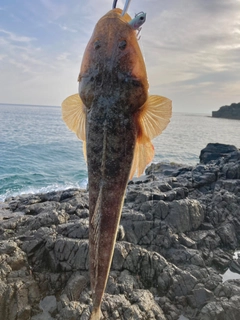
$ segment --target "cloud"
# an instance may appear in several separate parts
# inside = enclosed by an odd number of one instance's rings
[[[4,58],[4,65],[6,69],[6,64],[10,65],[14,65],[16,69],[16,73],[19,69],[19,71],[25,73],[27,72],[32,73],[34,69],[31,67],[34,65],[39,65],[42,63],[35,57],[41,49],[31,44],[37,39],[22,35],[20,35],[10,31],[2,29],[0,29],[0,49],[3,54]]]
[[[76,33],[77,31],[78,30],[65,26],[67,25],[60,25],[59,23],[59,26],[62,30],[71,32]]]
[[[151,23],[147,26],[144,34],[148,34],[145,40],[145,52],[150,65],[156,67],[156,61],[165,65],[170,69],[175,68],[182,72],[184,68],[186,74],[198,75],[199,72],[207,72],[211,69],[218,71],[229,66],[230,60],[225,54],[225,49],[230,50],[230,48],[238,48],[239,42],[237,23],[239,16],[236,6],[231,0],[229,6],[222,2],[215,1],[215,15],[211,16],[212,12],[212,5],[208,6],[205,2],[193,1],[178,1],[175,10],[162,11],[157,14],[152,11],[150,13],[153,15]],[[153,30],[158,30],[158,32],[150,31],[153,24]],[[231,14],[231,20],[226,13]]]
[[[58,55],[56,59],[59,61],[69,61],[68,57],[72,55],[71,54],[70,52],[65,52],[61,53],[59,56]]]
[[[206,108],[212,108],[216,103],[225,104],[233,102],[239,95],[239,85],[238,75],[240,71],[239,61],[240,51],[240,0],[214,0],[208,1],[190,0],[171,0],[167,1],[151,0],[131,1],[129,12],[132,16],[141,11],[147,12],[147,20],[142,29],[140,43],[145,60],[149,79],[151,92],[168,96],[174,100],[174,105],[176,109],[200,108],[203,100]],[[4,8],[4,14],[0,12],[0,66],[1,70],[0,77],[4,84],[0,89],[0,94],[6,102],[25,102],[43,104],[57,104],[68,95],[77,91],[77,78],[83,53],[96,22],[104,14],[112,8],[112,0],[99,0],[97,6],[95,0],[70,0],[66,2],[62,0],[43,0],[32,2],[22,0],[21,6],[14,8],[9,2]],[[117,6],[123,8],[125,0],[119,0]],[[14,95],[10,93],[9,87],[14,89]]]
[[[49,16],[50,18],[55,20],[60,18],[65,15],[68,9],[69,5],[66,3],[61,3],[60,1],[46,0],[40,0],[40,2],[45,9]]]
[[[2,33],[6,35],[7,35],[7,37],[10,41],[19,42],[28,43],[34,40],[36,40],[35,38],[31,38],[26,36],[20,36],[12,32],[2,29],[0,29],[0,33]]]

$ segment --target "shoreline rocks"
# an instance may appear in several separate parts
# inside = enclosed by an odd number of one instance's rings
[[[237,319],[240,311],[240,280],[228,280],[222,283],[222,274],[229,268],[238,271],[238,260],[233,259],[234,251],[239,248],[240,238],[240,151],[232,146],[209,144],[201,153],[201,163],[194,167],[172,164],[152,164],[146,171],[146,175],[129,183],[123,208],[122,216],[110,274],[102,306],[102,311],[105,318],[115,320],[144,319],[177,320],[181,314],[192,320],[228,320]],[[88,194],[86,190],[71,189],[45,194],[26,195],[8,199],[0,205],[0,314],[4,320],[40,320],[55,319],[62,320],[89,320],[91,308],[91,295],[88,268]],[[224,148],[230,152],[221,152]]]

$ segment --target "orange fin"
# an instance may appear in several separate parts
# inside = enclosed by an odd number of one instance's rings
[[[83,141],[87,140],[86,139],[85,129],[86,125],[86,112],[85,107],[83,103],[78,94],[74,94],[65,99],[62,103],[62,117],[69,129],[75,133],[76,133],[77,137]]]
[[[96,311],[95,309],[93,310],[91,315],[90,320],[98,320],[102,319],[102,313],[99,307],[98,308]]]
[[[160,96],[153,95],[148,97],[148,99],[140,111],[139,118],[138,117],[139,125],[139,133],[137,138],[131,170],[129,179],[132,179],[135,173],[139,177],[143,173],[145,168],[152,160],[154,156],[154,148],[150,140],[163,133],[162,132],[167,126],[170,120],[172,113],[172,104],[171,100]]]
[[[144,144],[138,141],[136,143],[134,154],[134,156],[129,179],[131,180],[136,172],[137,177],[139,177],[143,172],[145,168],[152,160],[154,156],[154,147],[151,142],[149,138],[147,142],[146,140]]]
[[[140,121],[141,131],[142,129],[142,135],[148,136],[151,140],[162,133],[162,132],[167,126],[170,121],[172,114],[172,101],[167,98],[160,96],[155,95],[151,95],[146,102],[142,108],[139,121]]]

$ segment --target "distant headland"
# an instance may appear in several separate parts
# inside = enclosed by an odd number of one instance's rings
[[[212,117],[221,118],[235,119],[240,120],[240,102],[238,103],[233,103],[229,106],[223,106],[217,111],[212,111]]]

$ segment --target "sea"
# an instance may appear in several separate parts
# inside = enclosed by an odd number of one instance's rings
[[[14,105],[0,104],[0,202],[9,197],[31,193],[47,192],[75,187],[80,188],[85,188],[87,184],[87,168],[82,151],[82,142],[67,128],[62,119],[60,106]],[[173,112],[171,122],[162,134],[153,140],[155,155],[153,162],[171,162],[192,165],[199,163],[200,151],[210,142],[230,144],[240,148],[240,120],[212,118],[210,114],[194,114]]]

